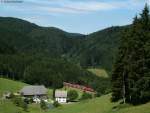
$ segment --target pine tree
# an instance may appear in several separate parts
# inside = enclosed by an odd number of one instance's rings
[[[130,51],[129,56],[130,54],[129,61],[130,62],[129,69],[128,81],[130,92],[127,98],[128,98],[128,102],[135,104],[138,104],[146,101],[146,99],[144,99],[147,94],[146,95],[143,93],[145,93],[144,89],[146,88],[145,86],[145,82],[147,85],[147,82],[145,80],[145,76],[148,71],[149,66],[148,68],[146,65],[147,60],[146,56],[147,52],[146,53],[145,47],[146,41],[147,43],[149,39],[147,33],[149,33],[149,24],[150,20],[149,17],[149,13],[148,6],[146,5],[140,17],[140,18],[135,17],[132,28],[131,29],[131,36],[129,40],[128,41],[130,47]],[[148,85],[147,89],[149,87]],[[149,50],[150,52],[150,49]],[[146,78],[147,80],[147,77]]]
[[[126,59],[126,55],[125,57],[127,51],[128,51],[126,43],[123,42],[127,42],[127,37],[129,36],[126,36],[127,32],[126,30],[124,33],[124,37],[122,37],[121,46],[119,49],[118,56],[116,61],[116,65],[115,63],[112,76],[112,101],[116,101],[122,98],[124,100],[124,104],[126,100],[125,97],[126,93],[127,95],[127,88],[126,90],[127,86],[127,79],[126,75],[127,77],[126,68],[127,70],[126,66],[127,68],[126,64],[127,64],[125,60]]]

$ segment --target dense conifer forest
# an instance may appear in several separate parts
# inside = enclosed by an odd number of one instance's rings
[[[5,52],[9,50],[6,47],[9,46],[13,52],[15,51],[19,53],[38,54],[43,54],[54,58],[58,58],[62,57],[68,59],[68,60],[72,60],[77,64],[81,65],[83,67],[88,67],[92,66],[95,67],[100,66],[108,70],[111,70],[112,66],[120,41],[121,36],[121,32],[128,27],[111,27],[88,35],[77,34],[75,33],[69,33],[56,28],[50,27],[41,27],[23,20],[15,18],[0,17],[0,40],[1,46],[0,48],[2,52]],[[5,51],[2,50],[7,50]]]
[[[119,51],[118,55],[116,59],[116,62],[113,69],[112,76],[112,86],[113,84],[112,91],[112,100],[115,101],[122,99],[123,99],[124,103],[126,103],[139,104],[148,102],[150,99],[150,21],[149,10],[148,5],[146,5],[143,11],[140,15],[137,15],[134,19],[132,26],[128,30],[124,31],[123,37],[121,39],[121,46],[119,47]]]

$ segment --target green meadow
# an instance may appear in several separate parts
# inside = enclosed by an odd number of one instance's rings
[[[97,68],[91,68],[87,69],[87,70],[100,77],[108,78],[109,76],[106,70],[105,69]]]
[[[23,86],[28,85],[22,82],[14,81],[2,78],[0,78],[0,94],[1,96],[4,92],[8,91],[12,92],[16,92],[20,90]]]
[[[30,104],[28,108],[28,112],[24,112],[21,107],[17,107],[9,100],[0,100],[0,113],[150,113],[150,103],[145,104],[138,106],[126,105],[128,104],[123,105],[119,105],[119,103],[111,103],[110,100],[111,94],[110,94],[89,100],[87,100],[75,103],[67,104],[59,106],[61,107],[51,109],[46,111],[41,110],[40,106],[37,104]],[[1,93],[9,90],[10,91],[15,92],[19,90],[25,85],[28,85],[24,83],[11,80],[0,78],[0,91]],[[52,90],[49,90],[49,95],[51,95]]]

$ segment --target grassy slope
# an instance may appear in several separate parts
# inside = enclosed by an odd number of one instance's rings
[[[18,112],[23,110],[22,109],[18,107],[15,106],[12,102],[8,101],[4,101],[0,100],[0,113],[20,113]]]
[[[110,100],[110,95],[106,95],[99,98],[96,98],[91,100],[85,101],[79,103],[67,105],[64,105],[59,108],[57,108],[47,111],[46,113],[150,113],[150,103],[145,104],[140,106],[135,106],[137,107],[133,106],[127,105],[119,109],[115,110],[111,109],[115,106],[119,104],[117,103],[111,103]],[[33,105],[29,107],[31,112],[29,113],[38,113],[40,111],[40,107],[38,106]],[[41,113],[45,113],[46,112],[41,111]]]
[[[87,69],[87,70],[100,77],[108,78],[109,76],[106,70],[105,69],[95,68],[91,68]]]
[[[34,104],[29,106],[29,112],[27,113],[150,113],[150,103],[144,104],[145,105],[136,106],[132,106],[128,105],[120,107],[120,109],[112,110],[113,107],[119,104],[117,103],[111,103],[110,100],[110,93],[109,95],[105,95],[99,98],[96,98],[91,100],[83,101],[78,103],[66,105],[61,106],[61,107],[50,110],[46,112],[41,110],[39,106]],[[9,80],[0,78],[0,92],[7,90],[14,90],[16,91],[26,84],[19,82]],[[26,113],[24,112],[23,112],[21,108],[19,108],[14,105],[8,100],[9,101],[4,101],[0,100],[0,113],[18,113],[18,111],[21,111],[21,113]]]
[[[10,80],[2,78],[0,78],[0,95],[7,91],[13,92],[17,92],[19,90],[24,86],[27,85],[27,84],[20,82]]]
[[[15,92],[19,91],[23,86],[27,85],[27,84],[20,82],[10,80],[2,78],[0,78],[0,98],[4,92],[8,91]],[[22,109],[17,107],[13,104],[13,103],[8,100],[8,101],[1,100],[1,97],[0,99],[0,113],[16,113]]]

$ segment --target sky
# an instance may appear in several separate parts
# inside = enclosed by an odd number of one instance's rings
[[[64,30],[70,32],[86,34],[88,34],[105,28],[113,26],[120,26],[124,25],[131,24],[135,15],[141,13],[142,10],[146,2],[149,6],[150,4],[150,0],[0,0],[0,16],[7,17],[14,17],[26,20],[41,26],[52,27],[56,27]]]

